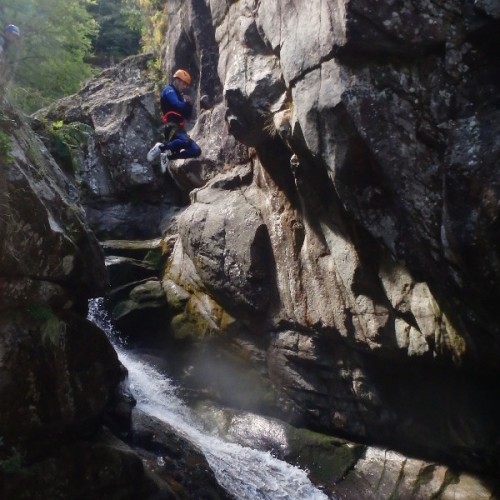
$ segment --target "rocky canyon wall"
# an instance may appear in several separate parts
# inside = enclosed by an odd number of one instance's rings
[[[65,121],[68,128],[61,131],[60,124],[30,119],[22,114],[6,100],[0,103],[0,497],[13,500],[59,498],[184,498],[210,494],[211,498],[227,498],[199,449],[150,416],[137,412],[131,418],[131,409],[135,402],[123,383],[127,374],[105,332],[87,318],[90,298],[108,294],[109,280],[102,250],[86,219],[91,220],[97,231],[123,232],[121,224],[110,213],[121,201],[111,196],[98,200],[88,194],[91,186],[103,193],[108,187],[101,180],[112,178],[112,168],[104,170],[94,167],[90,186],[86,186],[85,168],[76,176],[70,156],[92,159],[94,135],[79,122]],[[169,471],[159,470],[154,450],[162,449],[162,457],[176,457]],[[149,215],[161,212],[168,216],[172,202],[162,206],[160,201],[157,206],[143,208]],[[92,218],[92,202],[100,203],[101,217]],[[86,135],[77,134],[79,146],[68,138],[77,130],[86,130]],[[132,217],[127,231],[137,231]],[[82,199],[86,201],[88,217],[82,206]]]
[[[159,138],[158,97],[146,75],[148,55],[126,62],[43,114],[47,119],[85,122],[96,130],[81,173],[89,222],[101,238],[146,238],[162,235],[165,264],[161,278],[169,313],[164,335],[184,341],[213,343],[180,368],[185,383],[211,391],[224,404],[262,411],[295,424],[497,476],[499,467],[499,311],[499,185],[500,71],[496,62],[499,39],[500,13],[495,2],[448,0],[419,2],[350,0],[238,0],[173,0],[168,2],[167,52],[162,56],[167,81],[177,67],[192,73],[196,117],[189,132],[204,151],[199,159],[171,162],[167,179],[144,159],[148,149]]]
[[[208,161],[224,172],[203,187],[192,183],[191,204],[179,219],[179,236],[165,276],[192,294],[183,319],[201,310],[210,324],[204,332],[226,332],[240,348],[270,378],[284,412],[321,429],[439,457],[471,469],[498,470],[498,390],[499,320],[496,302],[499,294],[499,107],[499,71],[494,48],[498,46],[499,13],[493,2],[440,1],[422,3],[349,1],[253,1],[191,0],[170,2],[166,75],[180,66],[193,72],[197,97],[209,95],[212,107],[198,109],[198,119],[191,133],[205,150],[201,159],[173,164],[172,172],[186,172]],[[242,144],[237,158],[227,158],[228,133]]]
[[[145,481],[140,459],[133,456],[102,426],[106,412],[123,374],[115,352],[102,331],[86,320],[88,298],[106,293],[107,276],[98,242],[87,226],[72,173],[64,170],[56,163],[41,140],[32,131],[27,120],[6,102],[0,105],[0,136],[2,147],[0,154],[0,497],[5,498],[24,498],[73,497],[78,494],[95,496],[112,485],[127,484],[138,492],[154,491],[154,485]],[[115,472],[97,478],[103,462],[116,463]]]

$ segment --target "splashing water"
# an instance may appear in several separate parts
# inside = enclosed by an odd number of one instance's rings
[[[107,333],[114,345],[120,360],[128,370],[130,388],[137,401],[137,408],[175,428],[178,433],[196,445],[202,450],[218,481],[230,493],[240,500],[328,500],[327,496],[311,484],[307,476],[306,472],[274,457],[269,453],[225,441],[219,437],[207,435],[193,419],[191,411],[176,394],[175,388],[170,380],[152,366],[138,358],[115,342],[115,333],[104,309],[102,299],[94,299],[89,302],[89,319],[98,325]]]

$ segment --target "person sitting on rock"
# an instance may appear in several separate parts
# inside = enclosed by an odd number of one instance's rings
[[[190,96],[185,94],[191,83],[191,77],[189,73],[183,69],[179,69],[174,74],[172,83],[164,87],[161,93],[160,104],[163,115],[162,120],[165,124],[164,136],[166,141],[156,143],[150,150],[147,155],[148,161],[152,161],[162,153],[162,172],[166,170],[167,162],[164,160],[170,160],[192,158],[200,157],[201,149],[189,136],[184,129],[185,121],[190,118],[193,110]]]

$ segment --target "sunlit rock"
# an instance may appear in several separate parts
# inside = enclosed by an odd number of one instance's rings
[[[167,268],[167,276],[193,296],[206,293],[254,336],[242,343],[241,360],[265,343],[266,376],[280,394],[280,410],[289,409],[291,418],[299,407],[302,417],[315,426],[428,454],[474,470],[496,470],[498,432],[493,424],[500,414],[497,402],[498,309],[495,303],[499,288],[497,231],[498,185],[493,166],[498,155],[497,70],[491,47],[497,38],[494,22],[497,16],[493,2],[476,2],[472,7],[453,1],[410,5],[397,1],[375,7],[368,1],[314,2],[305,10],[288,1],[190,3],[190,11],[176,10],[176,24],[169,30],[166,69],[187,63],[202,94],[212,87],[215,101],[224,105],[228,131],[249,148],[227,159],[225,171],[246,163],[251,169],[244,183],[235,182],[236,176],[225,174],[190,192],[191,205],[179,219],[179,237]],[[256,220],[240,211],[249,204],[267,234],[264,307],[255,304],[244,248],[251,248],[254,227],[244,228],[239,220]],[[201,116],[197,139],[208,143],[213,136],[221,137],[221,156],[227,155],[225,125],[208,131]],[[200,46],[214,49],[213,65],[189,57]],[[243,324],[249,309],[254,311],[254,322]],[[188,37],[179,26],[193,26]],[[237,246],[232,238],[232,229],[237,228]]]

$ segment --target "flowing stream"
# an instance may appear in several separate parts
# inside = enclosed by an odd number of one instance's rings
[[[176,388],[168,378],[153,367],[122,347],[118,341],[103,305],[103,299],[92,299],[89,304],[89,319],[102,328],[107,334],[114,346],[122,363],[128,369],[130,389],[137,401],[137,408],[175,428],[177,433],[195,444],[202,450],[218,481],[226,490],[240,500],[276,500],[280,499],[299,500],[328,500],[327,496],[313,485],[308,478],[306,472],[274,457],[269,453],[225,441],[219,437],[210,435],[203,431],[201,426],[196,423],[189,408],[176,394]]]

